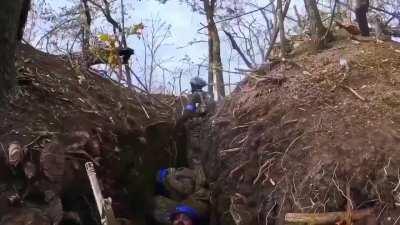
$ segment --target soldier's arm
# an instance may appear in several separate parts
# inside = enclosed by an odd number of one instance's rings
[[[179,171],[175,173],[177,173],[181,172],[183,174],[173,174],[168,176],[166,180],[167,186],[168,186],[180,194],[184,195],[188,195],[193,193],[194,189],[194,179],[193,181],[194,176],[193,172],[188,170],[183,170],[185,171]]]

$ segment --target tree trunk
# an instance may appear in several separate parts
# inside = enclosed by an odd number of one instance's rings
[[[84,62],[83,67],[84,65],[87,69],[90,65],[91,63],[92,54],[90,52],[90,40],[91,30],[90,30],[92,18],[91,17],[90,10],[88,6],[87,0],[81,0],[80,11],[81,26],[82,44],[81,49],[82,47],[83,58]]]
[[[122,25],[121,38],[122,46],[123,48],[127,48],[128,47],[126,39],[125,26],[125,7],[124,2],[125,1],[121,0],[121,27]],[[127,84],[128,88],[132,88],[131,67],[130,69],[129,63],[128,63],[124,65],[125,69],[126,78],[127,80]]]
[[[220,49],[220,41],[217,27],[214,21],[214,15],[216,0],[204,0],[204,8],[206,12],[207,20],[208,24],[209,46],[209,57],[211,57],[211,61],[209,58],[209,62],[211,63],[212,67],[213,94],[215,99],[219,100],[225,97],[225,91],[223,75],[222,63]],[[209,70],[209,81],[211,74]]]
[[[281,56],[284,58],[286,58],[287,54],[287,41],[285,36],[284,21],[283,9],[281,8],[283,7],[282,0],[277,0],[277,15],[279,28],[280,36],[280,40],[281,46],[280,44],[281,50]]]
[[[211,33],[212,32],[211,27],[210,25],[207,26],[208,32],[208,79],[208,92],[212,99],[215,99],[214,92],[215,87],[214,85],[213,60],[214,62],[213,55],[213,39]],[[203,0],[204,5],[204,9],[206,13],[207,23],[210,24],[210,20],[211,22],[212,18],[210,18],[209,0]]]
[[[213,58],[214,60],[213,65],[214,81],[215,85],[214,94],[216,97],[217,101],[225,97],[225,90],[223,74],[222,62],[221,58],[220,49],[220,41],[217,28],[214,22],[213,24],[213,33],[212,31],[213,39]]]
[[[6,97],[15,86],[16,84],[16,71],[14,63],[15,63],[15,52],[18,40],[18,37],[22,39],[22,35],[27,13],[29,9],[23,6],[26,2],[23,0],[14,0],[12,1],[2,1],[0,9],[0,38],[1,42],[0,49],[0,104],[3,105],[6,101]]]
[[[274,46],[280,29],[277,23],[277,16],[275,20],[273,35],[272,33],[270,44],[268,50],[267,49],[266,53],[264,57],[264,59],[267,63],[269,61],[269,57],[272,51]],[[287,0],[285,4],[285,7],[283,11],[283,18],[285,18],[287,14],[291,0]]]
[[[20,20],[18,30],[18,40],[22,40],[24,33],[24,31],[28,16],[28,13],[30,9],[31,5],[31,0],[21,0],[23,1],[22,6],[20,17]]]
[[[369,1],[367,0],[355,0],[355,11],[357,22],[359,26],[361,33],[362,36],[369,36],[370,34],[368,23],[367,14],[369,7]]]
[[[316,0],[304,0],[305,7],[307,12],[309,21],[312,41],[314,42],[317,48],[323,48],[324,46],[322,41],[321,41],[325,34],[327,30],[324,26],[321,19]]]

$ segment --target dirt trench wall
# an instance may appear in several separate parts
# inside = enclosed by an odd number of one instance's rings
[[[175,118],[170,106],[174,104],[174,99],[169,96],[149,96],[133,92],[95,74],[82,70],[59,57],[40,52],[28,46],[20,46],[17,80],[20,85],[14,96],[10,96],[10,104],[7,109],[1,108],[0,136],[0,223],[11,224],[18,220],[26,223],[39,224],[45,220],[58,223],[67,217],[68,224],[77,224],[90,225],[99,224],[97,212],[86,174],[84,163],[88,161],[94,161],[104,196],[112,197],[115,214],[126,219],[135,224],[144,224],[150,206],[148,202],[153,193],[156,170],[160,167],[174,166],[177,152],[173,130]],[[17,142],[26,153],[17,169],[11,169],[7,163],[7,154],[9,143]],[[23,169],[27,163],[34,164],[35,175],[27,180]],[[8,198],[18,193],[24,201],[10,204]]]
[[[277,66],[264,77],[255,76],[242,86],[240,91],[220,105],[215,116],[211,118],[205,132],[212,135],[204,137],[205,149],[209,156],[204,162],[215,195],[219,224],[265,224],[267,219],[269,224],[284,224],[284,214],[291,212],[321,212],[344,211],[350,198],[354,209],[375,208],[375,216],[380,224],[393,224],[400,216],[399,201],[399,175],[400,155],[398,150],[400,129],[397,119],[399,110],[396,98],[400,75],[398,71],[400,58],[398,43],[357,43],[345,41],[336,42],[333,48],[316,54],[304,54]],[[348,64],[348,68],[339,65],[344,58]]]

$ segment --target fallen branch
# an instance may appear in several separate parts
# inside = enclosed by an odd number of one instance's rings
[[[281,159],[281,167],[284,168],[283,164],[284,162],[284,158],[294,144],[304,136],[304,134],[300,135],[293,140],[288,146],[284,152]]]
[[[339,221],[345,221],[348,215],[348,212],[329,212],[327,213],[287,213],[285,216],[285,222],[296,223],[319,224],[333,224]],[[351,219],[354,221],[364,219],[370,216],[373,216],[375,211],[373,208],[371,208],[367,209],[355,210],[351,211]]]
[[[234,174],[249,163],[251,161],[247,161],[243,163],[239,165],[239,166],[235,168],[230,172],[228,177],[231,178],[232,178]]]
[[[238,148],[233,148],[220,151],[221,156],[222,155],[225,155],[227,153],[237,152],[241,150],[243,148],[239,147],[236,147]]]
[[[367,100],[363,97],[353,89],[351,87],[343,85],[342,87],[348,90],[358,98],[363,101],[365,101]]]
[[[254,179],[253,184],[254,185],[258,182],[261,177],[269,167],[267,169],[268,164],[269,166],[271,162],[271,160],[267,160],[259,169],[257,177]]]

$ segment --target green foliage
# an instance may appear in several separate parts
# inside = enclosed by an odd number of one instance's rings
[[[94,46],[91,48],[91,52],[97,57],[104,61],[108,64],[113,68],[117,67],[120,63],[118,51],[117,40],[113,35],[105,34],[101,34],[97,36],[99,40],[100,40],[103,45],[104,46]]]

